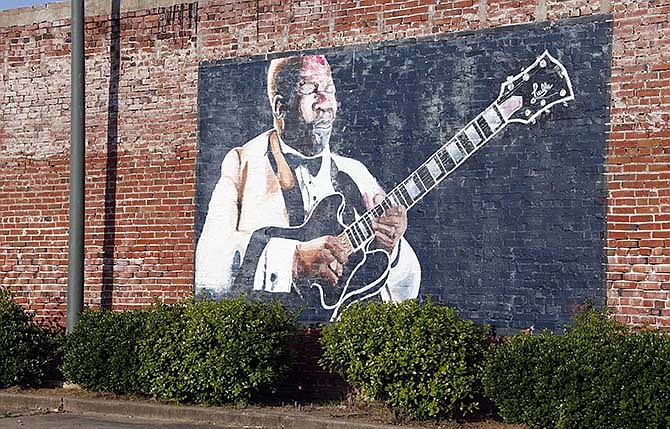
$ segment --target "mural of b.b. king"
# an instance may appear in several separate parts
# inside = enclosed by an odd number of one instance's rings
[[[335,153],[331,150],[330,141],[337,110],[336,88],[327,59],[319,54],[275,59],[270,64],[267,76],[267,94],[273,117],[273,127],[228,153],[223,160],[220,178],[212,194],[209,209],[196,252],[196,287],[198,291],[217,296],[251,290],[266,293],[295,294],[300,300],[317,301],[316,319],[330,319],[336,316],[340,308],[355,300],[377,296],[386,301],[399,301],[417,297],[421,278],[420,265],[411,245],[402,237],[408,225],[405,205],[388,199],[376,180],[361,162]],[[360,217],[377,206],[376,216]],[[365,251],[354,252],[364,245]],[[353,225],[346,230],[342,225]]]
[[[561,330],[574,306],[587,300],[602,302],[605,293],[605,161],[609,116],[608,75],[611,59],[611,21],[606,16],[482,31],[430,40],[336,48],[317,52],[201,63],[198,90],[198,152],[195,231],[195,293],[216,298],[245,296],[263,300],[278,299],[301,312],[302,323],[332,322],[351,303],[364,300],[396,302],[429,296],[458,309],[464,317],[493,326],[501,335],[530,327]]]

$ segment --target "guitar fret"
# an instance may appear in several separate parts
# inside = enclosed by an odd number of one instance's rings
[[[359,247],[358,246],[358,244],[354,238],[350,228],[346,228],[344,231],[346,236],[348,240],[351,244],[353,248]]]
[[[412,173],[412,179],[413,181],[417,186],[420,192],[420,195],[422,195],[427,191],[427,187],[425,185],[424,181],[423,181],[419,170],[417,169],[413,175]]]
[[[459,164],[460,160],[464,158],[464,155],[458,147],[454,142],[452,142],[447,145],[446,144],[446,149],[449,155],[453,160],[455,164]]]
[[[428,172],[435,183],[443,176],[447,173],[444,171],[443,167],[440,162],[438,157],[432,156],[425,165],[425,168]]]
[[[479,128],[484,139],[485,140],[489,139],[493,134],[493,131],[489,126],[486,120],[480,115],[481,116],[478,116],[475,122]]]
[[[476,129],[474,125],[471,124],[471,125],[467,127],[464,131],[466,136],[470,140],[474,147],[477,147],[478,145],[482,140],[478,130]]]
[[[355,238],[358,243],[357,246],[361,244],[364,240],[363,241],[362,236],[360,233],[357,229],[357,223],[353,223],[351,226],[351,229],[353,234]]]
[[[372,223],[368,218],[366,213],[360,220],[361,224],[365,227],[363,231],[366,236],[366,239],[373,235],[374,233],[372,229]]]
[[[402,186],[412,201],[415,201],[417,196],[418,197],[421,193],[421,191],[417,185],[414,180],[413,175],[406,180],[406,181],[402,183]]]
[[[358,231],[362,239],[361,241],[363,242],[367,239],[368,235],[367,231],[365,227],[366,226],[365,223],[360,221],[360,218],[359,220],[356,224],[358,229]]]
[[[503,121],[502,117],[498,111],[495,104],[494,104],[485,111],[482,115],[488,126],[492,131],[492,133],[496,131],[499,128]]]
[[[503,115],[497,103],[493,103],[492,106],[491,111],[492,109],[497,116],[502,123],[506,123],[507,121]]]
[[[403,206],[408,207],[414,202],[405,188],[402,184],[398,187],[398,190],[404,202]]]
[[[475,146],[472,143],[466,136],[459,132],[456,136],[456,138],[466,150],[466,153],[471,153],[475,150]]]
[[[368,231],[367,230],[367,224],[364,216],[360,217],[359,217],[356,222],[358,224],[359,228],[359,229],[363,234],[364,237],[367,236]]]
[[[480,137],[482,140],[486,140],[486,136],[484,132],[481,128],[478,123],[478,118],[476,118],[473,122],[475,129],[480,136]]]
[[[451,171],[452,170],[456,167],[456,163],[453,160],[448,154],[445,147],[442,147],[438,152],[438,157],[443,166],[447,172]]]
[[[417,170],[420,178],[426,188],[426,191],[433,186],[436,182],[431,173],[428,169],[426,165],[422,166]]]
[[[467,155],[468,151],[464,146],[459,139],[456,138],[454,139],[452,144],[456,144],[459,149],[463,154]]]

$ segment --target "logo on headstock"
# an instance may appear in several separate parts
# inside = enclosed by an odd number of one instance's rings
[[[501,91],[497,101],[498,105],[505,120],[512,122],[531,123],[541,114],[549,111],[552,106],[558,103],[564,103],[574,99],[573,89],[566,68],[546,51],[531,64],[531,65],[515,76],[508,77],[507,81],[501,85]]]

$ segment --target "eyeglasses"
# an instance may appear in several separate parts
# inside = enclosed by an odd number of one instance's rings
[[[303,95],[310,95],[315,93],[320,92],[328,94],[334,94],[336,91],[335,87],[333,83],[329,83],[326,87],[320,90],[318,83],[309,82],[305,82],[297,86],[297,90],[298,94]]]

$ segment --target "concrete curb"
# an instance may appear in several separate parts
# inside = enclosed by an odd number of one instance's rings
[[[94,414],[132,416],[141,418],[200,423],[212,423],[255,427],[260,428],[313,429],[409,429],[409,426],[378,425],[356,421],[341,420],[330,418],[322,418],[303,413],[283,413],[243,409],[237,410],[213,407],[202,407],[158,404],[135,401],[74,398],[75,397],[10,393],[0,392],[0,409],[10,410],[17,409],[40,409],[57,410],[79,414],[89,413]]]

